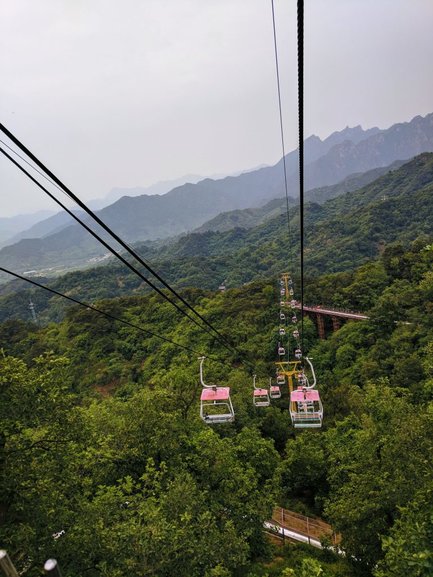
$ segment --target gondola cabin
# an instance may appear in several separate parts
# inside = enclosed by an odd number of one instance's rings
[[[270,404],[270,399],[268,390],[265,388],[261,388],[256,386],[256,374],[253,377],[253,402],[254,406],[259,407],[268,407]]]
[[[234,421],[235,415],[230,395],[230,387],[218,387],[214,385],[208,385],[204,382],[203,373],[203,364],[206,357],[200,357],[200,381],[203,388],[200,399],[200,417],[208,424],[219,424]]]
[[[273,399],[277,399],[281,398],[281,390],[279,386],[277,385],[271,385],[270,388],[270,398]]]
[[[270,399],[268,391],[266,388],[255,388],[253,392],[253,404],[258,407],[268,407],[270,404]]]
[[[285,328],[282,328],[282,326],[279,330],[279,334],[282,336],[286,334]]]
[[[200,402],[200,416],[207,424],[219,424],[234,421],[235,416],[233,407],[230,396],[230,387],[214,387],[212,388],[205,388],[202,390]]]
[[[290,411],[292,423],[295,428],[319,428],[322,426],[323,416],[323,408],[318,391],[314,389],[309,390],[301,387],[299,387],[290,394]]]

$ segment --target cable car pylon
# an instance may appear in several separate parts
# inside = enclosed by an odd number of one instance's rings
[[[281,360],[281,348],[285,353],[284,344],[279,340],[277,353],[280,358],[276,361],[277,373],[277,385],[287,383],[290,400],[290,414],[292,423],[295,428],[321,428],[323,419],[323,407],[319,393],[316,389],[316,377],[313,365],[310,358],[304,356],[301,349],[300,340],[301,335],[297,325],[297,318],[294,313],[291,320],[294,325],[292,336],[296,343],[293,353],[294,360],[290,360],[290,342],[287,336],[287,360]],[[283,311],[286,306],[293,310],[297,304],[294,298],[293,282],[289,273],[283,273],[280,279],[280,297],[284,291],[287,300],[280,302],[280,312],[279,339],[286,334],[285,326],[282,326],[282,321],[287,317]],[[304,359],[312,376],[312,383],[310,383],[304,367]]]

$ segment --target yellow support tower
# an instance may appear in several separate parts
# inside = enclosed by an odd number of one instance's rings
[[[279,374],[283,374],[287,379],[289,394],[290,395],[294,389],[293,382],[293,377],[297,377],[298,374],[302,372],[301,367],[300,369],[301,362],[299,359],[294,361],[279,361],[275,363],[277,367]],[[294,407],[291,408],[294,409]]]
[[[284,287],[286,290],[286,298],[289,294],[289,280],[290,276],[288,272],[283,272],[283,275],[282,273],[281,278],[284,282]]]
[[[284,283],[285,293],[285,301],[288,301],[289,299],[289,286],[288,281],[290,277],[290,274],[288,273],[284,273],[281,275],[281,279],[282,279]]]

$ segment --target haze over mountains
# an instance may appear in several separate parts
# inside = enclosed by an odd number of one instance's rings
[[[74,224],[74,219],[65,212],[47,211],[38,211],[37,213],[20,215],[13,217],[0,219],[0,247],[12,245],[22,239],[41,238],[59,231],[69,225]],[[105,197],[88,201],[86,205],[94,211],[97,211],[113,203],[124,196],[157,195],[164,194],[174,188],[188,182],[195,183],[203,179],[203,176],[189,174],[174,180],[162,181],[146,187],[123,188],[117,187],[113,188]],[[74,210],[75,214],[83,216],[82,210]]]
[[[3,242],[15,235],[17,231],[26,230],[33,226],[36,223],[40,222],[54,214],[54,211],[43,210],[35,213],[27,214],[22,214],[10,217],[4,217],[0,218],[0,247]]]
[[[124,197],[98,212],[99,217],[128,242],[161,239],[194,230],[221,213],[248,208],[255,209],[263,206],[271,200],[283,197],[284,192],[282,159],[276,165],[217,180],[205,179],[195,184],[187,183],[175,188],[164,195]],[[336,132],[324,140],[313,135],[305,141],[306,177],[306,190],[315,189],[310,198],[321,202],[371,181],[382,173],[374,171],[379,167],[386,167],[394,162],[409,159],[422,152],[433,151],[433,113],[423,118],[417,115],[412,121],[395,125],[385,130],[374,128],[364,131],[360,126]],[[78,225],[52,230],[52,218],[36,227],[41,238],[24,240],[0,250],[0,262],[18,272],[53,267],[72,267],[81,266],[91,259],[101,258],[107,252]],[[298,151],[293,151],[286,156],[286,165],[288,176],[289,196],[296,197],[298,188]],[[352,184],[344,182],[337,188],[333,187],[351,174]],[[271,210],[279,210],[277,202]],[[362,175],[367,171],[373,171],[370,175]]]
[[[66,212],[46,211],[38,211],[37,213],[25,214],[7,218],[0,218],[0,247],[9,246],[18,242],[22,239],[41,238],[57,232],[76,222]],[[162,195],[177,187],[187,183],[196,183],[204,179],[202,175],[188,174],[176,179],[158,182],[152,185],[145,187],[122,188],[118,187],[113,188],[105,197],[88,201],[87,206],[94,211],[98,211],[123,197],[132,197],[144,195]],[[251,169],[237,172],[233,176],[259,169],[266,165]],[[227,175],[214,175],[212,179],[223,178]],[[83,216],[82,210],[74,210],[75,214]]]
[[[258,225],[286,211],[286,198],[279,198],[272,200],[260,207],[256,208],[242,209],[221,213],[195,230],[195,232],[218,231],[222,231],[229,230],[236,227],[245,228],[250,228]],[[364,173],[356,173],[347,177],[337,184],[313,189],[306,192],[305,196],[305,200],[321,204],[328,200],[339,196],[345,193],[354,191],[359,189],[374,181],[388,172],[395,170],[404,164],[406,161],[395,161],[390,166],[373,169]],[[297,206],[293,199],[289,199],[289,206],[293,211],[293,205]]]
[[[128,196],[132,197],[144,195],[161,195],[166,193],[178,186],[180,186],[188,182],[191,183],[196,183],[204,179],[203,175],[189,174],[179,178],[171,180],[161,181],[147,187],[135,187],[131,188],[115,187],[102,199],[96,199],[88,203],[88,206],[93,210],[99,210],[113,203],[124,196]],[[224,175],[215,175],[214,178],[222,177]]]

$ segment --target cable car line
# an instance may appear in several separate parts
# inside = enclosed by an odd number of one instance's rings
[[[217,338],[207,328],[203,326],[194,318],[185,311],[171,299],[160,289],[149,280],[120,254],[114,249],[96,233],[71,210],[69,209],[58,199],[40,183],[23,167],[5,151],[0,146],[0,152],[3,154],[25,174],[40,188],[72,217],[80,224],[97,240],[133,272],[137,275],[161,296],[171,304],[182,314],[188,318],[202,330],[210,334],[213,338]],[[225,348],[239,355],[239,351],[221,339],[217,339]]]
[[[1,139],[0,138],[0,143],[4,145],[11,152],[25,163],[37,173],[41,176],[52,185],[54,186],[66,196],[70,198],[68,194],[49,178],[41,171],[32,164],[29,161]]]
[[[303,115],[304,81],[304,0],[297,0],[297,53],[298,75],[298,118],[299,140],[299,183],[300,227],[300,307],[301,314],[299,331],[298,320],[295,310],[298,306],[294,296],[293,282],[289,273],[283,273],[279,282],[279,320],[277,356],[277,389],[287,381],[290,399],[290,415],[292,423],[295,429],[304,428],[322,428],[323,414],[323,407],[320,397],[319,391],[315,388],[317,383],[314,368],[310,358],[304,355],[304,128]],[[294,353],[294,360],[290,360],[289,348],[290,344],[287,330],[285,308],[290,307],[294,329],[292,335],[296,342]],[[275,25],[274,4],[271,0],[274,31],[274,40],[280,109],[280,124],[282,132],[282,121]],[[312,374],[312,384],[310,384],[307,374],[307,370]],[[287,348],[283,345],[287,338]]]
[[[279,115],[280,129],[282,153],[284,180],[286,203],[286,208],[288,232],[289,249],[291,244],[291,227],[290,222],[289,199],[288,194],[287,171],[286,166],[285,145],[282,110],[281,93],[280,85],[279,66],[277,43],[276,29],[274,5],[274,0],[271,0],[273,32],[275,67],[276,71],[277,89],[278,97]]]
[[[299,138],[299,188],[300,210],[300,289],[301,305],[300,309],[301,313],[301,349],[304,350],[304,0],[298,0],[297,5],[297,36],[298,58],[298,116]]]
[[[280,386],[287,379],[290,397],[290,414],[293,426],[297,428],[322,427],[323,409],[319,393],[315,388],[316,382],[314,368],[309,358],[303,354],[304,344],[304,122],[303,118],[304,78],[304,0],[297,0],[297,49],[298,83],[299,176],[300,244],[300,291],[301,331],[297,330],[296,303],[294,297],[293,282],[288,273],[284,273],[280,283],[285,287],[280,289],[280,318],[286,326],[286,318],[283,308],[290,305],[294,327],[292,334],[297,346],[294,352],[295,361],[290,361],[289,342],[286,350],[282,342],[278,342],[277,385],[272,387],[272,378],[269,383],[269,389],[256,386],[256,374],[253,378],[253,404],[257,407],[268,407],[272,399],[281,398]],[[1,267],[0,270],[97,312],[113,320],[121,322],[200,356],[200,380],[202,387],[200,402],[200,416],[205,422],[215,424],[233,422],[235,415],[230,395],[230,388],[206,384],[203,379],[203,364],[205,357],[192,349],[118,318],[95,307],[81,302]],[[148,265],[144,260],[69,189],[10,132],[0,123],[0,130],[43,171],[52,179],[48,181],[65,193],[137,261],[160,282],[218,336],[217,340],[228,350],[242,356],[238,349],[233,345]],[[0,146],[0,151],[115,256],[166,300],[201,329],[211,334],[209,330],[168,297],[113,248],[93,231],[34,178]],[[290,255],[291,233],[281,94],[274,5],[274,0],[271,0],[273,31],[281,139],[289,246]],[[309,384],[303,359],[307,361],[313,376],[313,385]],[[43,174],[7,145],[4,145],[45,178]],[[288,337],[285,326],[279,326],[279,337]],[[298,381],[297,388],[293,387],[294,379]],[[248,361],[243,361],[245,365],[250,365]]]
[[[239,353],[229,340],[216,329],[199,313],[155,271],[108,226],[90,209],[64,184],[23,144],[2,124],[0,124],[0,129],[21,150],[60,187],[66,192],[68,196],[72,199],[107,232],[134,258],[159,281],[219,337],[220,342],[224,341],[227,346]],[[170,301],[184,314],[187,314],[182,309]],[[142,276],[146,283],[151,283]],[[155,285],[151,285],[156,291]]]
[[[178,343],[151,331],[144,329],[138,325],[117,317],[98,308],[90,304],[78,300],[37,282],[32,279],[25,277],[7,269],[0,267],[0,271],[2,271],[21,280],[23,280],[37,287],[45,290],[79,305],[103,315],[108,318],[119,322],[136,329],[148,335],[159,339],[196,355],[200,355],[203,354],[185,345]],[[221,363],[223,362],[214,357],[209,357],[213,360]]]

